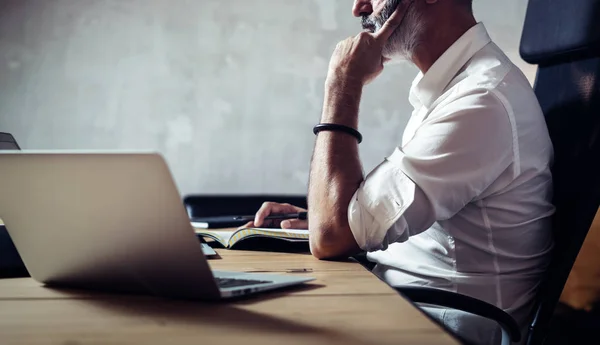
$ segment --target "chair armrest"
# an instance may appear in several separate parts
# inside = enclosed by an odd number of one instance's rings
[[[521,339],[521,331],[516,321],[510,315],[494,305],[468,296],[448,291],[433,288],[415,287],[408,287],[395,287],[398,292],[415,303],[423,303],[460,310],[493,320],[499,324],[508,334],[512,342],[519,342]]]

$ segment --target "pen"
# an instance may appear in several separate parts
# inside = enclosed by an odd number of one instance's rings
[[[266,217],[265,216],[265,220],[278,220],[295,219],[306,220],[307,218],[307,212],[301,212],[297,213],[293,213],[277,214],[270,215]],[[246,221],[251,221],[255,219],[255,216],[238,216],[234,218],[235,220]]]

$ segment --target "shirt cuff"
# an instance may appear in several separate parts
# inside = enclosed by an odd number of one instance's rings
[[[403,214],[409,206],[413,203],[415,194],[415,184],[395,165],[391,162],[386,160],[373,170],[365,179],[355,193],[348,207],[348,219],[350,228],[357,243],[362,250],[371,252],[387,248],[386,236],[393,225],[400,221]],[[405,232],[394,234],[398,238],[406,238],[406,223],[401,231]]]

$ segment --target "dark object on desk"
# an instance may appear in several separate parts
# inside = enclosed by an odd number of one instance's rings
[[[205,217],[191,218],[191,222],[194,228],[206,229],[219,228],[229,228],[242,226],[249,222],[254,220],[254,215],[245,215],[243,216],[225,216]],[[275,220],[296,219],[307,220],[307,212],[299,212],[301,213],[278,214],[271,215],[265,218],[265,220]]]
[[[241,220],[234,216],[227,216],[203,217],[190,218],[191,223],[194,228],[205,229],[231,228],[238,227],[242,226],[248,222],[248,220]]]
[[[553,231],[555,239],[555,247],[550,265],[537,293],[531,322],[526,341],[527,345],[539,345],[545,342],[550,330],[552,319],[561,293],[600,204],[600,27],[596,24],[600,16],[600,2],[595,0],[530,0],[520,49],[523,59],[531,63],[539,64],[535,90],[545,116],[555,152],[555,162],[552,168],[554,180],[554,201],[556,212],[553,218]],[[450,292],[413,287],[399,288],[399,292],[418,303],[431,303],[458,309],[492,319],[500,323],[512,342],[517,342],[521,336],[513,319],[503,311],[487,303]]]
[[[29,274],[5,227],[0,224],[0,278],[28,277]],[[0,132],[0,150],[20,150],[19,146],[12,134]],[[0,218],[2,213],[0,209]]]
[[[285,220],[292,219],[307,220],[308,214],[307,212],[300,212],[296,213],[290,213],[276,214],[272,214],[266,217],[265,216],[265,220]],[[245,220],[250,221],[254,219],[254,216],[250,216],[246,215],[248,216],[240,216],[236,217],[236,219],[241,220]]]
[[[271,195],[267,194],[261,195],[254,194],[250,195],[213,195],[209,194],[203,195],[186,195],[183,201],[190,218],[194,218],[237,215],[250,215],[254,214],[259,210],[263,203],[267,201],[281,203],[288,203],[306,209],[307,205],[306,196],[302,195]]]

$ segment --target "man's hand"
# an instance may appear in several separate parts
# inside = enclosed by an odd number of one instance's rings
[[[279,221],[269,220],[265,220],[266,217],[272,214],[285,213],[291,213],[306,212],[306,210],[289,204],[282,204],[271,202],[265,202],[258,211],[255,216],[255,220],[245,225],[244,227],[280,227],[284,229],[308,229],[308,223],[306,220],[294,219]]]
[[[342,77],[343,83],[351,83],[355,86],[363,86],[369,83],[382,73],[384,66],[384,58],[382,54],[385,45],[398,26],[401,24],[406,12],[412,1],[407,0],[401,2],[395,11],[378,32],[372,33],[364,31],[355,36],[347,39],[338,43],[330,61],[328,76],[328,80],[338,80]]]

